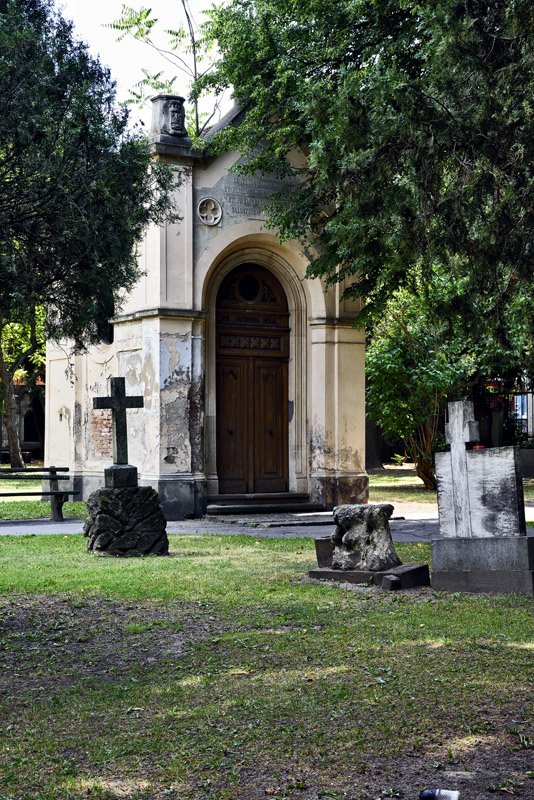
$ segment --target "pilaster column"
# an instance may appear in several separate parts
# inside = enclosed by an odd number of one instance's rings
[[[344,503],[360,503],[368,501],[368,479],[365,469],[365,354],[364,331],[353,327],[351,321],[335,319],[311,319],[311,363],[310,386],[311,408],[309,428],[310,450],[310,479],[311,501],[323,503],[329,509]]]

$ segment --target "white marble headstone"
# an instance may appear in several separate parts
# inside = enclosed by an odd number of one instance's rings
[[[512,447],[491,448],[478,450],[466,450],[466,443],[476,441],[478,434],[474,423],[473,404],[468,402],[448,403],[450,421],[447,432],[452,452],[436,453],[435,460],[438,489],[438,505],[441,537],[480,538],[522,536],[526,535],[522,480],[520,470],[518,448]]]

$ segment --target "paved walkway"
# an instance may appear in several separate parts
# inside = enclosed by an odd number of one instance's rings
[[[259,538],[314,538],[331,535],[334,526],[331,512],[310,514],[248,515],[209,517],[197,520],[170,521],[167,525],[168,534],[189,535],[247,535]],[[419,516],[412,512],[409,519],[395,515],[390,522],[392,537],[395,542],[428,542],[439,537],[439,524],[437,516],[430,516],[429,511],[423,506]],[[0,521],[0,535],[26,535],[59,534],[64,535],[81,534],[84,521],[67,519],[63,523],[46,520]],[[527,528],[528,536],[534,536],[534,528]]]
[[[224,517],[196,520],[188,520],[169,522],[166,529],[169,534],[190,535],[249,535],[258,538],[288,538],[329,536],[333,529],[331,512],[318,519],[301,519],[309,515],[259,515],[255,517],[229,518]],[[81,534],[84,521],[67,519],[61,523],[44,520],[0,521],[0,535],[26,535],[59,534],[64,535]],[[390,523],[393,540],[399,542],[413,542],[428,541],[439,536],[438,518],[418,520],[394,520]]]

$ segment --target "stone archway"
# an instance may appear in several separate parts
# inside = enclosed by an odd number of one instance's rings
[[[306,441],[308,420],[307,415],[308,396],[307,387],[307,299],[302,280],[294,266],[281,254],[272,249],[244,242],[242,247],[213,262],[203,283],[202,305],[206,310],[205,342],[206,350],[206,400],[205,433],[207,494],[209,499],[220,496],[218,469],[217,423],[217,365],[216,306],[220,287],[230,273],[244,265],[253,265],[263,268],[281,286],[287,302],[288,320],[287,403],[287,459],[288,465],[287,492],[296,497],[309,495],[309,465]]]
[[[217,469],[220,494],[253,494],[286,492],[288,488],[288,396],[289,314],[287,298],[279,281],[265,268],[253,263],[245,263],[230,272],[221,283],[216,300],[216,337]]]

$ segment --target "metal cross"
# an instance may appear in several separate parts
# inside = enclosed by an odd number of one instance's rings
[[[112,409],[113,456],[114,464],[128,464],[127,426],[126,409],[131,408],[142,408],[144,404],[143,396],[126,396],[125,387],[125,377],[110,378],[111,386],[111,397],[93,397],[93,409]]]
[[[474,407],[472,402],[463,401],[448,403],[449,422],[445,427],[446,440],[451,446],[451,463],[452,491],[454,503],[454,512],[456,531],[456,536],[465,537],[471,537],[471,515],[467,469],[466,443],[479,440],[479,425],[474,420]]]

